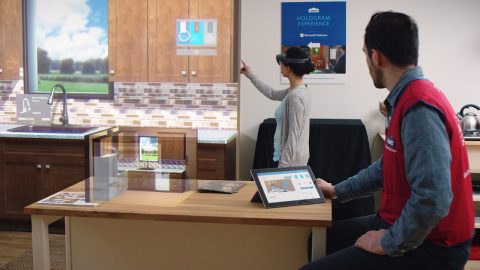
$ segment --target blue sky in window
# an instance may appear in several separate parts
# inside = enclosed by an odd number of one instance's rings
[[[89,17],[89,26],[99,27],[103,29],[104,29],[106,33],[108,29],[108,0],[88,0],[87,3],[91,10],[91,14]]]
[[[108,0],[36,0],[36,35],[37,47],[47,50],[50,58],[55,60],[59,60],[67,58],[72,58],[77,61],[83,61],[94,58],[105,58],[108,54]]]

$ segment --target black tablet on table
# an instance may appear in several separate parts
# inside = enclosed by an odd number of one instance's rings
[[[261,169],[252,169],[251,174],[257,186],[260,197],[263,203],[266,208],[280,207],[307,204],[313,204],[326,202],[324,196],[319,188],[315,183],[315,178],[311,170],[310,166],[300,166],[298,167],[275,168]]]

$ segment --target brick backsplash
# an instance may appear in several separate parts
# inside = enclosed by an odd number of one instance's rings
[[[179,127],[237,130],[237,101],[238,85],[235,83],[219,84],[153,83],[136,82],[138,83],[114,83],[114,100],[82,99],[67,99],[70,120],[71,124],[96,126],[103,125],[134,126]],[[23,94],[23,81],[0,81],[0,122],[6,124],[16,124],[16,94]],[[55,102],[53,106],[52,122],[58,125],[62,110],[61,102]]]

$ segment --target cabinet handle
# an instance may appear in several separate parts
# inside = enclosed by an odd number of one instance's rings
[[[50,169],[50,165],[48,164],[46,164],[45,167],[48,171]]]
[[[192,71],[191,74],[192,76],[196,76],[197,74],[197,72],[196,71]]]
[[[37,169],[41,169],[42,167],[42,165],[41,164],[37,164],[36,167]]]
[[[3,73],[3,69],[1,67],[0,70],[0,74]]]
[[[110,75],[115,75],[115,71],[112,69],[111,71],[110,69],[110,73],[109,71]]]
[[[188,73],[184,70],[182,70],[181,73],[182,76],[186,76],[187,74]]]

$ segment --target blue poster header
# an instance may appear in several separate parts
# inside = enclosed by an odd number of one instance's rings
[[[322,45],[342,45],[346,44],[346,2],[286,2],[282,3],[282,45],[295,46],[299,46],[306,45],[310,43],[319,43]]]

